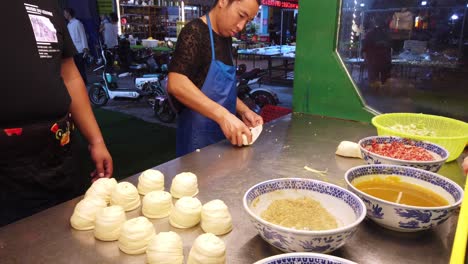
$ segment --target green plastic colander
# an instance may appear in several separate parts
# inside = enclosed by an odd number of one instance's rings
[[[382,114],[372,118],[372,123],[377,129],[377,135],[383,135],[396,136],[431,142],[439,145],[445,148],[449,152],[449,156],[447,162],[457,159],[464,149],[468,142],[468,123],[463,122],[455,119],[433,115],[412,113],[391,113],[387,114]]]

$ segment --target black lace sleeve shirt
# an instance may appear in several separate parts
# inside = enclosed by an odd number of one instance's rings
[[[201,19],[194,19],[185,26],[179,34],[174,54],[169,67],[169,71],[178,73],[187,76],[197,87],[201,89],[208,73],[212,57],[209,30],[208,25],[204,23]],[[232,48],[232,39],[229,37],[224,37],[220,36],[213,31],[213,36],[214,40],[216,61],[217,59],[228,65],[233,65],[231,54]]]

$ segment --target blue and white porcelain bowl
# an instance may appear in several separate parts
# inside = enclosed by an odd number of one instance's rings
[[[429,229],[442,223],[449,218],[458,206],[460,205],[463,198],[463,190],[459,185],[447,178],[432,172],[415,168],[404,166],[381,164],[383,165],[367,165],[355,167],[348,170],[345,174],[345,180],[349,189],[359,196],[365,203],[367,210],[367,217],[383,227],[396,231],[407,232],[414,232]],[[370,195],[357,189],[352,183],[356,179],[363,179],[371,175],[378,175],[382,177],[393,175],[398,176],[402,181],[414,184],[430,190],[445,198],[448,202],[448,206],[430,207],[411,206],[387,201]]]
[[[313,253],[300,252],[296,253],[289,253],[277,255],[260,260],[253,264],[356,264],[356,262],[351,261],[341,258],[325,254],[317,253]]]
[[[264,240],[273,246],[285,252],[308,252],[325,253],[333,251],[344,245],[347,240],[351,237],[365,217],[366,213],[366,208],[362,200],[350,191],[335,185],[321,181],[309,179],[295,178],[280,178],[262,182],[255,185],[246,192],[243,198],[243,202],[244,208],[251,218],[252,222],[260,235]],[[266,210],[273,201],[281,199],[296,199],[305,197],[310,198],[321,203],[322,207],[326,208],[330,214],[334,216],[338,224],[338,228],[334,229],[317,231],[305,230],[299,230],[285,227],[270,223],[260,217],[261,213]]]
[[[442,147],[433,143],[391,136],[372,136],[361,139],[358,143],[363,159],[369,164],[389,164],[413,167],[433,172],[437,172],[446,161],[449,156],[449,152]],[[379,144],[383,144],[395,142],[400,142],[406,144],[410,144],[424,149],[428,151],[433,155],[435,159],[431,161],[412,161],[393,158],[377,154],[366,149],[365,147],[372,145],[374,141]]]

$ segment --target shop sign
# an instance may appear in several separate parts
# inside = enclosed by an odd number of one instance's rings
[[[298,9],[298,0],[288,0],[290,1],[284,0],[262,0],[262,5],[275,7],[293,9]]]

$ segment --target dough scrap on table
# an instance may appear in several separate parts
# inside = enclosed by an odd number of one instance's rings
[[[346,157],[358,158],[362,158],[360,148],[358,144],[350,141],[342,141],[338,146],[336,151],[335,154]]]

